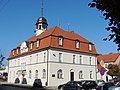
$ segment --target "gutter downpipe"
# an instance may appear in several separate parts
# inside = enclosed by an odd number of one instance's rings
[[[95,69],[96,77],[96,81],[98,84],[97,79],[97,57],[95,58],[96,60],[95,65]]]
[[[46,81],[46,86],[48,86],[48,68],[49,70],[48,66],[49,56],[49,47],[47,50],[47,81],[46,79],[47,83]]]

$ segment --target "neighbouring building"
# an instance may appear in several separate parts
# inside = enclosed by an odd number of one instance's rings
[[[99,62],[98,66],[98,70],[97,77],[98,79],[102,79],[106,81],[108,81],[113,78],[107,74],[108,69],[108,65],[111,64],[118,64],[116,65],[120,66],[120,53],[108,53],[110,54],[99,55],[97,58],[98,62]],[[105,71],[104,75],[101,75],[99,71],[100,71],[101,68],[103,68],[105,69]],[[100,65],[101,60],[102,61],[104,62],[103,65],[104,63],[103,67]]]
[[[47,20],[43,17],[39,17],[36,24],[36,29],[35,31],[36,35],[23,42],[23,43],[19,45],[12,50],[11,49],[10,55],[8,59],[9,63],[9,71],[8,82],[15,83],[16,80],[19,80],[16,83],[33,84],[34,80],[38,78],[40,78],[42,82],[43,85],[52,86],[56,86],[65,82],[75,80],[85,80],[83,79],[95,80],[97,79],[96,75],[97,67],[97,57],[98,53],[96,51],[94,44],[81,36],[73,32],[74,31],[68,32],[66,31],[57,26],[54,27],[50,29],[47,29],[48,23],[47,25]]]
[[[8,75],[8,66],[0,68],[0,81],[7,81]]]

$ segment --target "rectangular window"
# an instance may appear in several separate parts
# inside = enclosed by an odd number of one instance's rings
[[[20,66],[20,59],[18,59],[18,66]]]
[[[37,40],[36,46],[38,49],[39,45],[39,40]]]
[[[13,55],[14,57],[15,52],[13,49]]]
[[[11,59],[10,65],[12,68],[13,64],[12,60]]]
[[[38,54],[36,54],[36,63],[38,63]]]
[[[30,56],[30,65],[32,62],[32,56]]]
[[[18,48],[16,52],[17,52],[18,55]]]
[[[21,63],[21,70],[26,70],[26,63],[24,62],[25,63]]]
[[[105,64],[105,68],[108,68],[108,64]]]
[[[76,41],[75,43],[76,49],[79,49],[79,45],[80,45],[79,41]]]
[[[76,59],[74,54],[73,57],[73,63],[75,63],[75,59]]]
[[[32,71],[30,69],[29,71],[29,76],[30,80],[32,76]]]
[[[62,62],[62,53],[59,53],[59,62]]]
[[[79,59],[79,63],[82,64],[82,56],[80,56]]]
[[[92,51],[92,44],[89,44],[88,49],[89,47],[89,51]]]
[[[83,71],[80,71],[79,74],[79,79],[83,79]]]
[[[58,37],[58,43],[61,47],[63,44],[63,38],[62,37]]]
[[[13,73],[13,78],[15,78],[15,70]]]
[[[44,63],[46,60],[46,52],[44,52]]]
[[[90,56],[89,59],[89,64],[92,65],[92,61]]]
[[[93,79],[93,73],[94,72],[90,71],[90,79]]]
[[[33,47],[33,43],[30,44],[30,49],[34,48]]]
[[[15,64],[14,62],[14,66],[17,66],[17,60],[14,60]]]

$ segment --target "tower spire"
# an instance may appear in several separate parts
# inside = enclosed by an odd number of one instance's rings
[[[35,25],[36,25],[36,31],[35,29],[36,36],[40,35],[41,33],[46,31],[47,30],[47,26],[48,26],[46,18],[43,17],[43,8],[44,10],[43,5],[43,0],[41,0],[41,17],[39,17]]]
[[[43,10],[44,10],[43,5],[43,3],[44,5],[43,0],[42,1],[41,5],[42,3],[41,8],[41,15],[43,18]]]

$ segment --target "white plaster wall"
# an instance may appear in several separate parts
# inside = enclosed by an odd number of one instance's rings
[[[120,54],[117,59],[114,63],[115,64],[119,64],[120,62]]]
[[[96,80],[96,63],[97,65],[96,57],[95,55],[82,53],[68,51],[56,49],[51,49],[50,52],[50,60],[49,64],[50,62],[49,66],[50,70],[49,71],[49,86],[58,86],[58,85],[66,82],[70,80],[70,70],[73,69],[74,73],[74,77],[75,75],[74,79],[78,81],[78,80],[89,79],[90,79],[90,71],[94,72],[93,73],[93,80]],[[57,72],[59,69],[63,70],[63,79],[58,79],[57,76]],[[84,75],[83,74],[84,78],[83,79],[79,79],[79,71],[82,70]],[[61,63],[59,63],[59,53],[62,53],[63,57],[63,59]],[[81,55],[83,59],[81,60],[83,60],[81,66],[79,63],[79,58]],[[73,55],[76,55],[76,59],[75,64],[73,64]],[[90,65],[89,61],[89,57],[93,58],[92,59],[92,65]],[[55,77],[52,77],[52,74],[55,74]]]
[[[50,70],[49,73],[50,71],[49,80],[49,86],[58,86],[59,85],[67,82],[70,81],[70,70],[73,70],[74,72],[74,79],[75,81],[84,80],[96,80],[95,66],[84,65],[80,65],[76,64],[77,65],[73,64],[69,64],[61,63],[62,64],[58,63],[53,63],[51,62],[49,66],[50,66]],[[63,72],[63,79],[58,79],[57,76],[57,72],[60,68]],[[83,70],[81,71],[83,71],[83,76],[84,78],[83,79],[79,79],[79,71]],[[93,73],[93,79],[90,79],[90,71],[94,72]],[[52,74],[55,74],[55,77],[52,77]]]
[[[96,70],[95,66],[96,62],[96,56],[91,54],[80,53],[76,52],[63,50],[59,49],[50,49],[49,52],[46,50],[36,52],[22,56],[21,57],[9,60],[9,71],[8,82],[14,83],[16,77],[17,78],[18,76],[16,74],[17,71],[22,69],[26,69],[27,74],[26,74],[25,78],[27,79],[28,84],[30,84],[32,85],[35,78],[35,70],[38,70],[39,74],[38,72],[39,77],[42,81],[44,87],[47,80],[47,78],[43,79],[42,76],[42,70],[44,69],[46,70],[46,74],[48,77],[48,86],[58,86],[58,85],[66,82],[70,80],[70,70],[73,69],[75,78],[73,79],[78,80],[82,80],[80,79],[79,78],[79,71],[82,70],[83,72],[84,78],[82,79],[90,79],[90,71],[94,72],[93,73],[93,80],[97,79],[96,78],[96,73],[95,75]],[[64,70],[63,71],[63,79],[58,79],[57,76],[57,71],[60,69]],[[62,61],[63,62],[59,63],[59,53],[62,53],[63,57]],[[79,57],[82,56],[83,60],[81,66],[79,63]],[[32,72],[32,78],[30,79],[28,74],[29,72],[30,69]],[[75,64],[73,64],[73,55],[76,55],[76,59]],[[92,65],[89,64],[89,57],[93,58],[92,59]],[[24,63],[26,64],[25,67],[22,67],[23,62]],[[52,74],[55,74],[55,77],[52,77]],[[47,73],[47,66],[48,68],[48,76]],[[20,79],[22,79],[22,76],[19,76]],[[37,58],[37,53],[38,55],[38,61]],[[47,65],[47,60],[49,61]],[[45,52],[45,56],[44,58],[44,54]],[[48,52],[49,54],[47,57]],[[31,61],[30,59],[31,56]]]
[[[17,77],[22,80],[22,76],[21,75],[19,76],[16,74],[18,70],[24,70],[25,68],[26,72],[25,78],[27,79],[27,83],[32,85],[35,79],[35,70],[38,70],[38,79],[39,77],[42,81],[43,85],[45,85],[46,81],[46,77],[44,80],[42,77],[43,73],[42,75],[42,70],[45,69],[47,73],[46,65],[47,57],[47,51],[45,50],[43,51],[37,52],[29,54],[30,55],[25,55],[20,57],[9,60],[9,71],[8,78],[8,82],[13,83],[15,82],[15,80]],[[32,77],[30,80],[28,73],[29,75],[29,70],[33,71],[32,72]],[[22,64],[25,63],[25,67],[22,67]],[[46,53],[45,55],[45,59],[44,57],[44,53]],[[37,57],[37,53],[38,55],[38,60]],[[31,61],[30,59],[31,56]]]
[[[79,60],[80,58],[78,57],[82,56],[82,64],[88,64],[86,65],[90,64],[89,59],[91,56],[92,65],[96,65],[96,56],[91,54],[80,53],[76,52],[69,51],[67,50],[68,51],[57,49],[51,49],[50,52],[50,61],[57,62],[59,62],[59,53],[62,53],[63,57],[63,58],[62,62],[67,63],[73,63],[73,55],[77,56],[76,57],[75,62],[77,64],[79,64]]]

